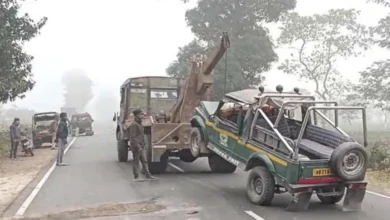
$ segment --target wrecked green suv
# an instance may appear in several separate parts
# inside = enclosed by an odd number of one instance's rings
[[[356,110],[362,113],[364,141],[364,146],[367,146],[366,135],[366,116],[364,107],[356,107],[338,106],[337,102],[323,101],[315,101],[314,96],[300,94],[298,87],[292,92],[283,92],[283,86],[278,86],[275,92],[265,92],[264,88],[243,90],[226,94],[224,99],[219,102],[204,102],[197,108],[191,121],[192,129],[190,141],[191,153],[196,157],[208,156],[210,169],[215,172],[231,173],[238,167],[245,171],[250,171],[246,189],[248,199],[254,204],[263,205],[270,205],[275,193],[290,193],[294,197],[285,209],[291,211],[307,210],[314,190],[322,203],[333,204],[341,201],[344,196],[343,211],[360,210],[362,201],[365,194],[367,182],[364,181],[368,162],[367,150],[338,127],[338,110]],[[318,126],[318,117],[322,118],[330,126]],[[326,115],[334,115],[334,121],[330,120]]]

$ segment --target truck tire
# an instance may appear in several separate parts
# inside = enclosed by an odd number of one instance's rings
[[[333,152],[331,156],[329,164],[331,169],[333,173],[342,179],[346,181],[357,181],[364,180],[366,172],[368,165],[368,154],[365,148],[357,143],[353,142],[347,142],[338,146]]]
[[[216,154],[210,154],[208,158],[209,166],[212,172],[219,173],[234,173],[236,169],[236,166],[225,160],[223,158]]]
[[[201,133],[200,128],[196,127],[193,127],[190,134],[190,151],[192,155],[192,156],[196,158],[200,156],[200,152],[201,148],[206,146],[206,142],[203,139]]]
[[[341,191],[341,195],[333,196],[324,196],[317,194],[318,199],[324,204],[330,205],[340,202],[344,196],[345,191],[345,187],[343,187],[339,189]]]
[[[184,149],[179,152],[179,156],[180,160],[184,161],[182,162],[190,163],[196,160],[197,158],[198,157],[194,157],[189,149]]]
[[[264,206],[270,205],[273,199],[275,192],[275,182],[274,177],[270,171],[265,167],[261,166],[257,166],[252,169],[248,177],[246,189],[246,194],[249,200],[254,204]]]
[[[41,147],[41,143],[40,143],[35,140],[33,140],[33,144],[34,148],[40,148]]]
[[[121,162],[127,162],[128,160],[128,150],[129,152],[128,147],[126,141],[122,140],[118,140],[120,141],[117,141],[118,159],[118,161]]]
[[[160,174],[165,173],[168,166],[168,159],[169,157],[167,152],[163,154],[160,159],[160,162],[148,162],[148,167],[151,174]]]

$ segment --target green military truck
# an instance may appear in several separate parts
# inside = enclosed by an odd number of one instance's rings
[[[55,117],[59,117],[59,113],[55,112],[42,112],[40,113],[34,114],[32,118],[32,138],[33,144],[35,148],[38,148],[42,146],[42,144],[48,143],[52,144],[52,137],[53,135],[51,131],[51,125],[52,123],[55,119]]]
[[[131,150],[128,144],[128,139],[127,129],[133,120],[134,117],[132,111],[139,108],[143,110],[145,115],[142,123],[147,137],[146,143],[148,143],[147,155],[149,163],[149,168],[152,173],[160,173],[165,171],[168,163],[168,154],[175,155],[186,161],[185,155],[178,153],[182,148],[188,148],[189,139],[189,135],[191,127],[189,123],[185,124],[179,123],[168,123],[169,116],[168,113],[177,102],[179,95],[180,87],[183,83],[183,80],[175,78],[159,76],[151,76],[149,77],[139,77],[131,78],[124,82],[120,89],[120,112],[114,116],[114,121],[117,121],[116,136],[117,140],[118,158],[119,162],[126,162],[128,159],[128,151]],[[187,134],[185,137],[181,134]]]
[[[128,152],[130,149],[127,138],[127,129],[133,120],[132,110],[139,108],[146,113],[142,123],[147,137],[147,153],[149,168],[152,173],[161,173],[166,171],[169,157],[178,157],[185,162],[193,162],[197,157],[192,156],[190,151],[189,140],[191,129],[190,120],[195,109],[202,100],[212,100],[212,94],[211,86],[214,79],[212,71],[230,46],[229,37],[225,31],[222,35],[220,44],[212,52],[209,56],[204,56],[196,53],[192,58],[190,72],[186,79],[181,79],[166,77],[139,77],[131,78],[124,82],[120,89],[121,98],[119,115],[115,115],[114,119],[117,123],[116,135],[118,142],[118,157],[119,161],[124,162],[128,160]]]
[[[79,134],[83,134],[86,136],[90,136],[94,135],[93,125],[92,127],[92,125],[94,121],[91,116],[88,112],[84,112],[84,113],[73,114],[70,118],[70,125],[72,132],[72,136],[78,136]]]
[[[247,182],[247,197],[252,203],[260,205],[270,205],[276,193],[288,192],[294,196],[286,210],[307,210],[313,191],[317,196],[324,204],[333,204],[341,201],[344,195],[343,210],[359,210],[365,194],[367,182],[364,180],[368,163],[367,153],[366,149],[338,127],[338,110],[353,110],[362,112],[362,119],[364,142],[363,146],[367,146],[366,135],[366,120],[365,109],[361,107],[338,106],[336,102],[315,101],[314,96],[302,95],[297,88],[292,92],[283,92],[283,87],[278,86],[276,92],[269,91],[265,92],[263,87],[258,90],[250,89],[229,93],[219,102],[204,102],[197,108],[191,121],[192,127],[190,143],[192,156],[207,156],[209,161],[210,169],[215,172],[229,173],[234,172],[237,167],[245,171],[250,171]],[[334,121],[328,118],[321,110],[334,111]],[[318,126],[318,117],[327,122],[329,126]]]

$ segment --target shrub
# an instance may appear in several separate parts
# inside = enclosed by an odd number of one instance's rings
[[[374,170],[385,171],[389,171],[390,169],[390,150],[387,144],[387,142],[383,142],[379,141],[375,142],[372,146],[368,148],[369,152],[369,168],[373,169]]]
[[[0,130],[0,157],[2,157],[8,153],[10,148],[9,145],[10,143],[8,135],[4,132],[1,132]]]

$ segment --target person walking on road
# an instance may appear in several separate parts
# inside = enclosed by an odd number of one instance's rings
[[[59,118],[57,114],[54,119],[50,126],[50,131],[52,135],[52,145],[51,149],[54,150],[55,150],[56,144],[55,140],[56,140],[58,125]]]
[[[11,144],[10,155],[10,159],[16,159],[17,150],[21,139],[22,135],[19,125],[20,125],[20,119],[18,118],[14,118],[14,120],[11,126],[10,127],[10,134]]]
[[[67,143],[68,133],[67,117],[66,113],[62,112],[64,113],[60,113],[60,120],[56,134],[56,139],[58,151],[57,156],[57,166],[66,166],[69,164],[63,163],[63,157],[65,149]]]
[[[145,176],[147,180],[155,180],[156,178],[151,175],[148,167],[146,158],[145,139],[144,129],[142,125],[142,119],[144,114],[141,109],[137,109],[132,112],[135,118],[129,127],[128,131],[130,143],[131,148],[133,156],[133,169],[134,181],[138,182],[142,181],[139,177],[139,164],[141,161],[142,168],[142,172]]]

